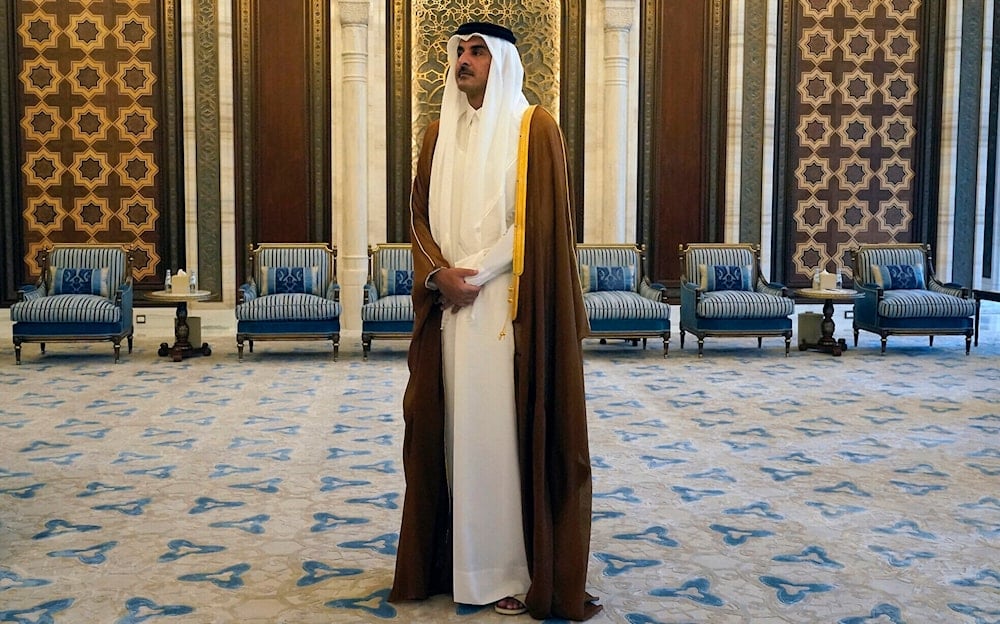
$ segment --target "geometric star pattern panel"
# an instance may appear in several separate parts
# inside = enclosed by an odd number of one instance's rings
[[[919,0],[797,0],[798,40],[794,50],[792,156],[790,167],[792,221],[789,226],[793,252],[788,269],[796,282],[808,281],[816,267],[833,272],[840,267],[848,277],[851,272],[849,250],[865,242],[910,242],[914,218],[914,170],[920,43]]]
[[[27,274],[38,276],[40,251],[51,244],[68,242],[125,243],[135,247],[135,279],[154,278],[160,261],[158,227],[162,218],[162,134],[158,120],[162,110],[158,81],[159,59],[157,44],[157,0],[17,0],[17,102],[20,115],[23,216]]]

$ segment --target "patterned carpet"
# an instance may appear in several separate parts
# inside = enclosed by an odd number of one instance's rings
[[[700,360],[690,339],[682,352],[675,332],[668,360],[658,349],[586,342],[586,363],[595,490],[590,587],[606,607],[594,622],[664,623],[998,623],[1000,607],[1000,307],[989,309],[980,343],[967,358],[960,338],[891,338],[885,357],[870,334],[841,358],[795,350],[785,359],[780,340],[710,339]],[[175,363],[155,355],[161,336],[137,339],[135,351],[114,367],[109,344],[50,345],[45,356],[27,344],[22,367],[14,367],[8,332],[0,360],[0,622],[110,624],[400,622],[511,622],[485,608],[457,606],[444,597],[416,604],[388,604],[402,496],[400,396],[406,379],[404,342],[376,342],[370,361],[362,361],[356,338],[345,338],[339,362],[332,361],[328,344],[261,343],[239,364],[232,334],[209,335],[214,355]]]

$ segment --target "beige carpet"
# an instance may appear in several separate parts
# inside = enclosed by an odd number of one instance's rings
[[[589,588],[606,607],[595,622],[665,623],[996,623],[1000,616],[1000,308],[986,305],[980,346],[965,357],[962,338],[891,338],[885,357],[871,334],[840,358],[795,350],[785,359],[781,340],[710,339],[700,360],[691,339],[681,352],[675,329],[666,361],[655,344],[648,349],[586,341],[586,366],[595,491]],[[363,363],[357,336],[345,335],[339,361],[332,361],[328,343],[261,343],[239,364],[228,311],[203,309],[205,339],[212,343],[213,356],[174,363],[155,354],[169,327],[169,315],[154,310],[140,327],[134,352],[114,366],[109,344],[50,345],[45,356],[26,344],[22,366],[15,367],[8,329],[0,350],[0,623],[141,623],[510,622],[485,608],[456,605],[444,596],[419,604],[388,604],[402,496],[400,396],[406,380],[404,342],[376,342],[371,359]],[[849,334],[849,321],[840,320],[839,336]]]

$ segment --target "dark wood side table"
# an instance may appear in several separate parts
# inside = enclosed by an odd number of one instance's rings
[[[984,300],[996,302],[1000,302],[1000,292],[977,289],[972,290],[975,303],[974,336],[974,346],[978,346],[980,319],[980,313],[981,301]]]
[[[816,343],[808,343],[800,342],[798,350],[814,349],[830,353],[835,356],[840,356],[847,348],[846,340],[842,339],[834,339],[835,323],[833,319],[834,307],[834,302],[850,302],[861,296],[858,291],[851,289],[824,289],[804,288],[796,290],[796,294],[806,298],[823,300],[823,318],[820,325],[821,337]]]
[[[204,300],[212,297],[212,291],[200,290],[175,293],[171,291],[146,291],[145,296],[152,300],[164,302],[173,302],[177,303],[175,323],[175,343],[171,346],[165,342],[160,345],[158,352],[158,356],[170,356],[173,361],[178,362],[184,358],[198,355],[211,356],[211,349],[207,343],[197,346],[189,343],[190,329],[188,322],[188,302]]]

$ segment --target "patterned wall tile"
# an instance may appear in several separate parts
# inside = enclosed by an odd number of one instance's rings
[[[850,273],[848,250],[864,242],[909,241],[914,209],[915,116],[920,91],[918,65],[920,50],[920,0],[797,0],[798,39],[793,54],[793,113],[798,120],[793,125],[791,176],[792,221],[790,274],[807,280],[816,266],[832,271],[839,267]]]
[[[155,278],[161,254],[159,249],[163,190],[161,179],[163,139],[159,131],[162,106],[158,82],[160,60],[157,4],[148,0],[18,0],[16,7],[18,102],[21,135],[26,261],[29,273],[38,274],[38,251],[54,242],[125,242],[137,248],[136,279]]]

